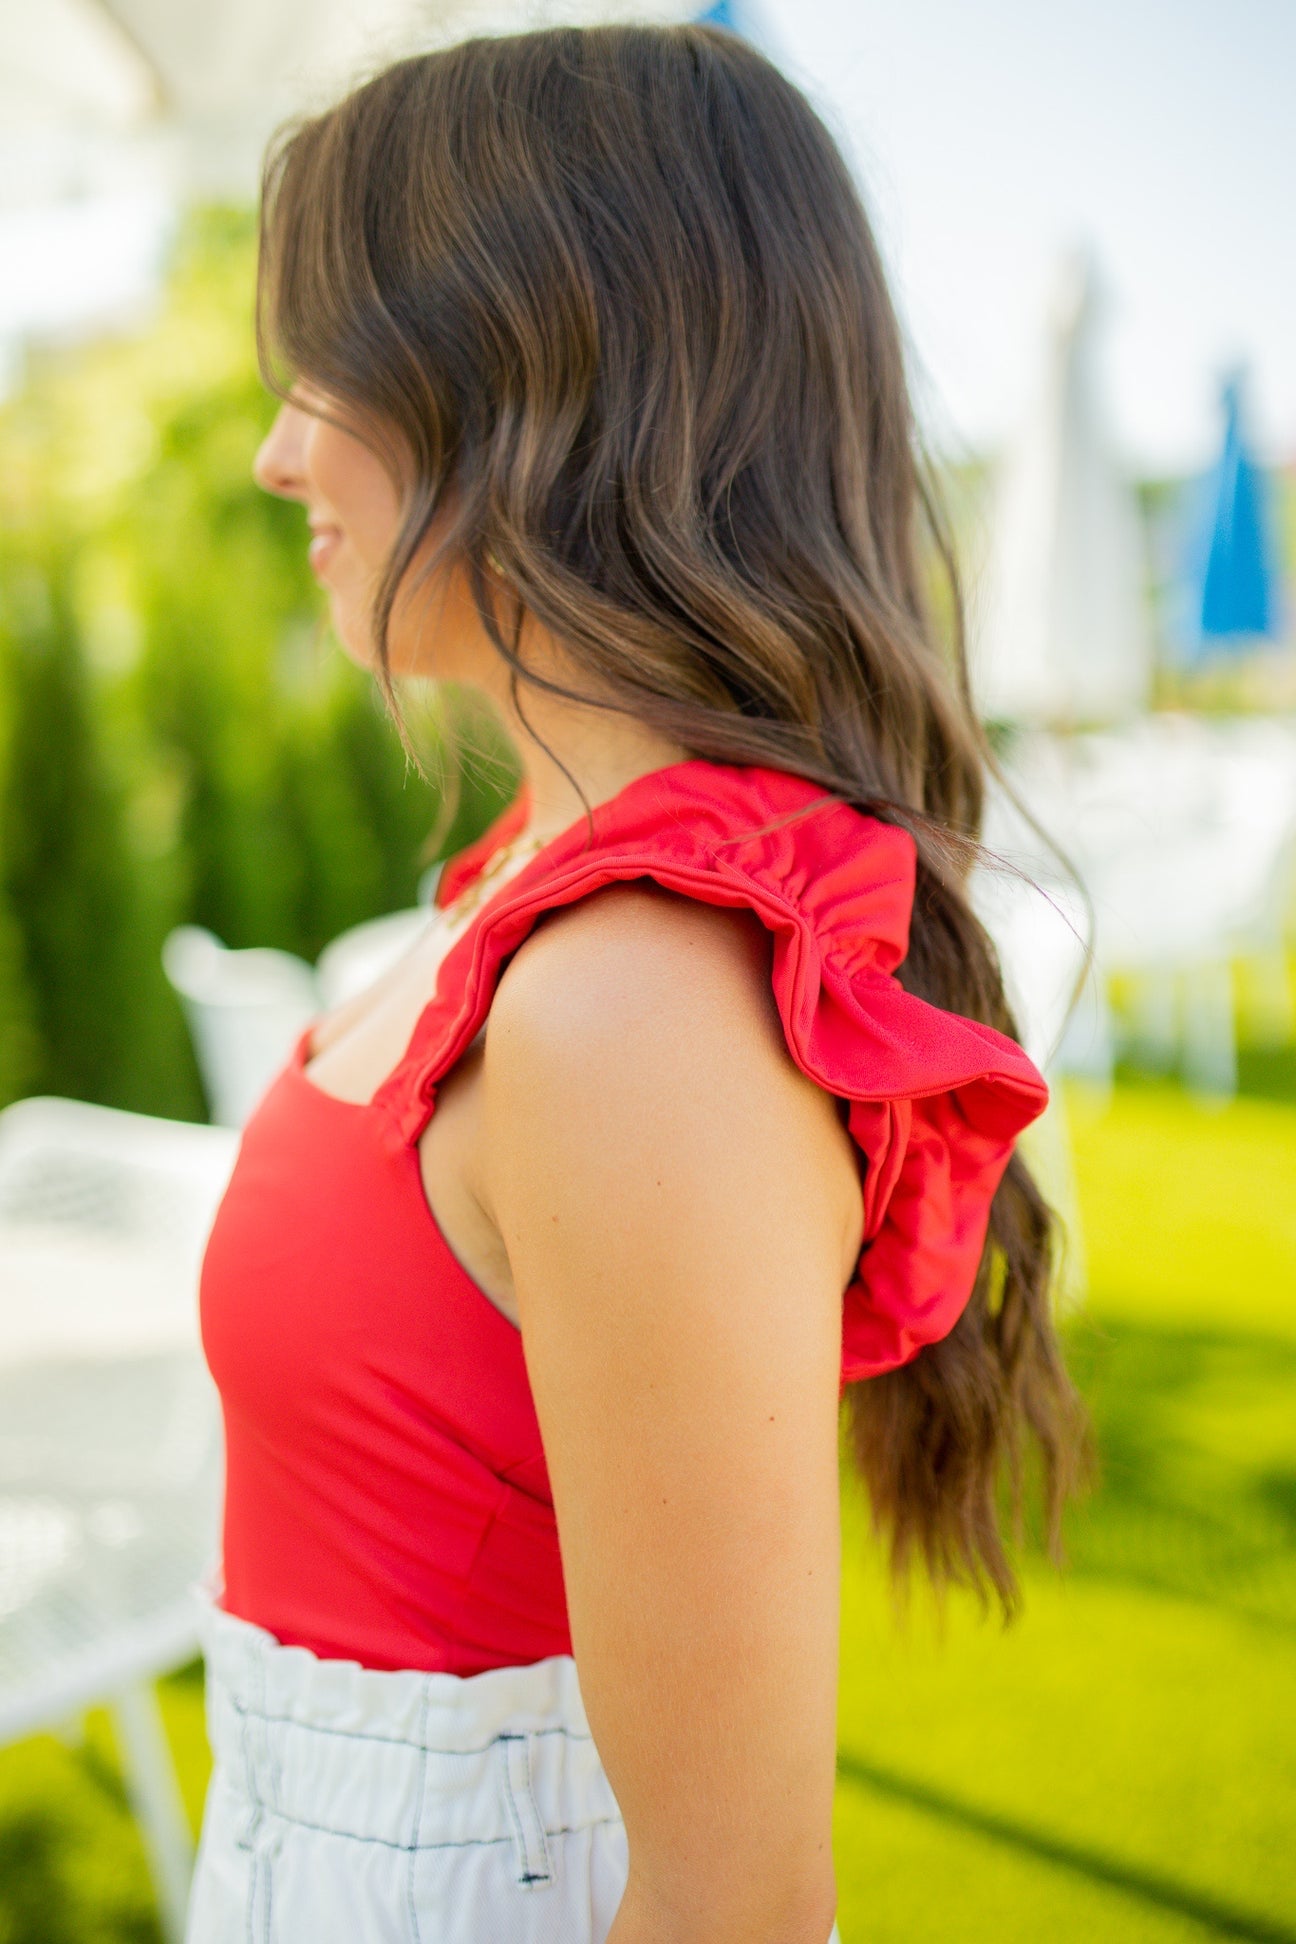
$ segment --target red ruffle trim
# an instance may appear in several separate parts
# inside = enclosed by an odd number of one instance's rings
[[[1048,1104],[1046,1083],[1019,1045],[987,1026],[928,1004],[905,991],[894,975],[907,950],[917,854],[910,835],[831,798],[807,779],[777,770],[691,761],[645,775],[593,813],[597,838],[591,846],[584,821],[567,831],[510,881],[444,961],[437,993],[392,1084],[404,1094],[403,1133],[416,1140],[427,1118],[435,1083],[479,1031],[504,963],[544,911],[570,902],[605,884],[644,876],[704,902],[756,911],[773,936],[773,988],[791,1056],[804,1073],[849,1105],[849,1131],[864,1156],[864,1247],[843,1307],[842,1385],[904,1365],[951,1330],[969,1300],[983,1249],[991,1202],[1019,1134]],[[474,868],[525,821],[515,804],[473,849]],[[466,852],[456,859],[451,895],[473,875]]]

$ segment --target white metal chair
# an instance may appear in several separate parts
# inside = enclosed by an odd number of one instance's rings
[[[1007,870],[980,868],[973,873],[970,889],[973,906],[996,946],[1005,984],[1026,1052],[1052,1082],[1059,1077],[1073,998],[1086,970],[1088,917],[1074,886],[1042,876],[1036,883]],[[1043,1191],[1060,1216],[1067,1240],[1062,1290],[1066,1302],[1078,1302],[1085,1292],[1086,1274],[1078,1192],[1065,1101],[1060,1087],[1053,1084],[1046,1112],[1022,1137]]]
[[[221,1466],[219,1411],[198,1341],[196,1290],[202,1247],[235,1155],[236,1138],[226,1130],[158,1120],[62,1099],[36,1098],[0,1112],[0,1743],[58,1726],[96,1702],[111,1706],[129,1791],[145,1839],[167,1937],[182,1936],[193,1850],[151,1682],[192,1658],[198,1647],[194,1584],[210,1571],[217,1553]]]
[[[322,1011],[331,1010],[371,986],[430,923],[429,903],[418,906],[382,916],[351,928],[326,946],[315,968],[294,955],[270,948],[229,949],[212,933],[195,925],[176,928],[163,946],[163,967],[184,1008],[214,1123],[241,1128],[305,1027]],[[430,901],[440,866],[425,874],[418,893]]]
[[[1018,790],[1045,826],[1061,838],[1091,891],[1095,915],[1097,1041],[1109,1063],[1116,1038],[1105,1004],[1112,980],[1120,980],[1131,996],[1123,1039],[1132,1057],[1146,1065],[1180,1065],[1188,1082],[1204,1095],[1228,1096],[1236,1087],[1233,965],[1245,956],[1268,974],[1269,1007],[1278,1031],[1290,1028],[1292,1013],[1281,940],[1296,846],[1296,738],[1290,725],[1264,720],[1213,723],[1165,715],[1101,735],[1031,739],[1017,753],[1013,767]],[[1030,869],[1040,867],[1039,844],[1000,796],[991,805],[989,842]]]
[[[168,935],[163,948],[163,967],[184,1008],[214,1123],[227,1127],[241,1127],[303,1030],[321,1008],[314,970],[306,961],[273,948],[229,949],[212,933],[197,926],[182,926]]]
[[[428,929],[431,913],[422,906],[392,913],[355,926],[331,942],[321,954],[316,966],[317,988],[322,1009],[332,1010],[368,988],[394,964],[420,934]]]
[[[372,985],[400,958],[431,922],[433,901],[445,863],[437,862],[424,871],[416,889],[416,906],[363,922],[342,933],[326,947],[315,964],[316,979],[321,1009],[330,1010],[345,1003]]]

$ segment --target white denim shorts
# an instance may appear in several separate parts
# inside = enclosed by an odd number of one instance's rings
[[[322,1660],[204,1602],[208,1729],[214,1760],[191,1899],[185,1944],[604,1944],[623,1894],[628,1864],[625,1827],[590,1733],[571,1656],[471,1675],[371,1670],[349,1661]]]

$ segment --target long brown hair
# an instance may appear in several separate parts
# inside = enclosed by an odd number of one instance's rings
[[[724,31],[682,26],[558,29],[470,42],[396,63],[327,112],[289,129],[269,154],[263,187],[259,335],[268,381],[305,378],[376,438],[394,429],[406,469],[405,514],[376,608],[377,667],[390,701],[386,640],[393,602],[441,509],[451,518],[436,560],[463,559],[487,630],[518,684],[541,681],[522,662],[520,616],[528,610],[559,640],[597,693],[705,759],[785,768],[912,832],[920,860],[910,950],[899,976],[918,995],[1016,1036],[994,951],[966,898],[989,756],[967,693],[957,578],[918,451],[896,320],[862,204],[836,147],[802,95],[751,47]],[[1023,1161],[1015,1156],[996,1195],[977,1289],[954,1331],[905,1367],[848,1389],[848,1437],[897,1569],[920,1556],[936,1579],[991,1583],[1008,1607],[1016,1592],[996,1505],[1003,1475],[1018,1493],[1022,1431],[1034,1434],[1051,1540],[1083,1446],[1082,1415],[1060,1355],[1050,1307],[1055,1225]],[[936,626],[929,599],[930,561],[944,565],[954,626]],[[516,598],[509,628],[493,597],[502,580]]]

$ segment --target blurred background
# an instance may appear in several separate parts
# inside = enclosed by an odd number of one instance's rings
[[[940,0],[724,0],[709,16],[763,46],[811,95],[859,173],[906,329],[916,406],[960,546],[975,691],[1010,786],[993,789],[976,897],[999,946],[1027,1045],[1054,1083],[1033,1156],[1067,1222],[1066,1339],[1099,1432],[1100,1480],[1070,1521],[1061,1576],[1024,1532],[1025,1614],[1007,1632],[964,1598],[896,1620],[854,1491],[847,1489],[837,1854],[843,1940],[1296,1940],[1296,838],[1296,270],[1287,204],[1296,174],[1296,15],[1282,0],[1056,7]],[[382,58],[463,34],[563,19],[685,17],[683,8],[419,5],[407,0],[49,0],[0,17],[0,1944],[177,1937],[208,1763],[188,1585],[212,1557],[220,1461],[213,1400],[195,1348],[194,1267],[246,1111],[308,1017],[362,986],[424,921],[440,861],[475,836],[513,793],[517,764],[490,721],[453,690],[413,700],[418,775],[367,684],[326,635],[298,511],[256,491],[248,467],[273,410],[256,377],[251,325],[257,162],[270,129]]]

